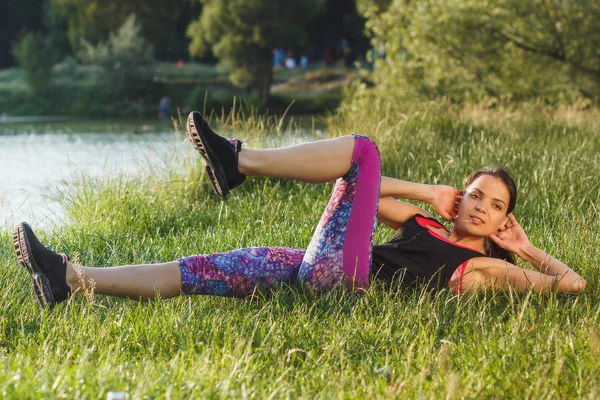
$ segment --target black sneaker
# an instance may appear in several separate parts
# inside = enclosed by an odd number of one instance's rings
[[[67,299],[70,295],[70,288],[66,282],[66,269],[68,257],[63,254],[59,254],[47,248],[41,244],[34,234],[30,226],[26,223],[22,223],[17,226],[13,235],[13,244],[18,262],[28,271],[32,279],[34,292],[38,301],[42,307],[52,309],[54,305]]]
[[[190,140],[194,146],[202,156],[207,164],[206,169],[209,179],[214,191],[222,198],[226,199],[230,190],[241,185],[245,181],[246,176],[238,171],[238,154],[241,150],[242,145],[242,141],[235,139],[228,139],[221,136],[212,131],[203,117],[198,111],[192,111],[189,115],[187,121],[187,130]]]

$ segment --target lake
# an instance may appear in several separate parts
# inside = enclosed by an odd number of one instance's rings
[[[106,121],[77,121],[66,122],[28,122],[0,124],[0,228],[10,228],[20,221],[27,221],[36,226],[49,226],[60,222],[63,215],[62,209],[57,200],[60,192],[68,193],[70,187],[82,173],[92,177],[117,172],[134,176],[141,173],[150,163],[161,162],[172,152],[184,153],[189,145],[181,134],[177,135],[170,123],[135,121],[116,122]]]

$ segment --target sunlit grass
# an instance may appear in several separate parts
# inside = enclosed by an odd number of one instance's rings
[[[330,120],[329,137],[357,131],[375,137],[383,156],[384,174],[416,181],[459,185],[467,173],[488,164],[503,163],[512,168],[521,193],[515,213],[535,243],[578,270],[589,281],[587,291],[579,296],[488,294],[458,298],[448,290],[435,294],[408,290],[388,291],[376,284],[364,297],[340,291],[318,297],[294,285],[247,300],[191,296],[141,303],[96,295],[91,301],[79,295],[49,313],[39,309],[33,300],[27,275],[17,266],[11,249],[10,232],[0,233],[0,361],[0,398],[104,398],[108,391],[123,391],[136,398],[598,398],[600,386],[600,316],[598,280],[600,225],[598,205],[600,148],[597,114],[593,111],[531,111],[452,110],[441,104],[405,113],[374,103]],[[77,255],[85,265],[104,266],[167,261],[189,254],[223,251],[240,247],[278,245],[305,248],[331,191],[332,185],[308,185],[277,179],[253,178],[235,192],[227,203],[218,201],[203,176],[202,163],[190,147],[189,154],[167,158],[135,182],[115,175],[92,180],[83,176],[77,190],[64,198],[69,224],[39,235],[55,249]],[[253,146],[290,144],[319,134],[276,119],[249,114],[212,115],[212,122],[228,135],[240,137]],[[388,239],[392,232],[381,225],[376,236],[377,243]]]

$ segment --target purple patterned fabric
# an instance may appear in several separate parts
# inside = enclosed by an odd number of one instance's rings
[[[295,280],[304,252],[303,250],[279,247],[256,247],[252,248],[239,249],[224,253],[205,255],[199,255],[178,259],[182,277],[182,292],[189,294],[203,294],[238,297],[245,297],[251,295],[257,286],[272,288],[275,283]]]
[[[203,294],[238,297],[250,296],[257,287],[272,288],[277,282],[292,282],[296,280],[307,283],[316,290],[328,290],[343,280],[351,288],[363,288],[368,286],[368,274],[371,261],[373,235],[376,224],[377,203],[379,198],[380,166],[379,152],[373,141],[363,135],[354,135],[356,139],[351,168],[345,176],[337,180],[332,195],[306,251],[281,247],[240,249],[225,253],[193,256],[179,259],[182,281],[182,291],[187,294]]]
[[[298,276],[299,281],[308,282],[314,289],[319,290],[329,289],[342,280],[343,268],[343,255],[345,235],[355,193],[356,181],[358,174],[358,164],[353,164],[350,170],[344,177],[337,180],[332,195],[307,248]]]

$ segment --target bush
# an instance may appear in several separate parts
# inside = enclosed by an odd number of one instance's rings
[[[52,82],[52,68],[55,60],[51,46],[40,34],[34,33],[26,33],[18,42],[14,43],[12,49],[13,55],[24,72],[25,80],[32,91],[36,95],[46,95]]]
[[[361,0],[359,4],[365,16],[369,18],[367,25],[372,34],[374,47],[385,46],[387,59],[377,61],[374,76],[382,95],[394,95],[407,102],[420,98],[426,100],[447,98],[454,102],[465,103],[485,101],[489,99],[524,100],[541,97],[552,103],[574,102],[582,96],[592,98],[600,96],[600,37],[597,33],[597,22],[600,17],[600,7],[594,2],[564,2],[557,0],[520,2],[513,0],[424,0],[419,2],[367,0]]]
[[[87,42],[82,41],[82,49],[77,55],[84,63],[101,66],[103,84],[110,85],[115,101],[122,98],[136,99],[146,97],[148,84],[152,81],[152,71],[150,67],[153,62],[152,55],[152,47],[146,44],[140,33],[141,28],[132,14],[116,32],[110,34],[109,40],[98,44],[94,46]]]
[[[269,111],[274,114],[283,114],[287,109],[289,114],[319,114],[335,110],[340,104],[342,97],[341,93],[323,93],[321,94],[308,96],[276,94],[272,95],[269,101],[268,106]]]
[[[244,92],[231,90],[222,90],[212,95],[211,95],[207,101],[207,109],[222,110],[228,111],[233,109],[235,103],[235,108],[247,111],[256,110],[260,109],[260,100],[257,92],[252,92],[250,95]]]
[[[250,94],[244,91],[237,89],[221,89],[217,91],[210,92],[202,86],[198,86],[189,93],[186,106],[191,109],[203,110],[207,113],[213,111],[219,112],[223,111],[228,112],[234,108],[241,109],[247,111],[260,109],[260,100],[258,94],[254,92]]]
[[[200,86],[196,86],[188,95],[187,104],[193,109],[202,108],[208,98],[208,94],[206,89]]]

